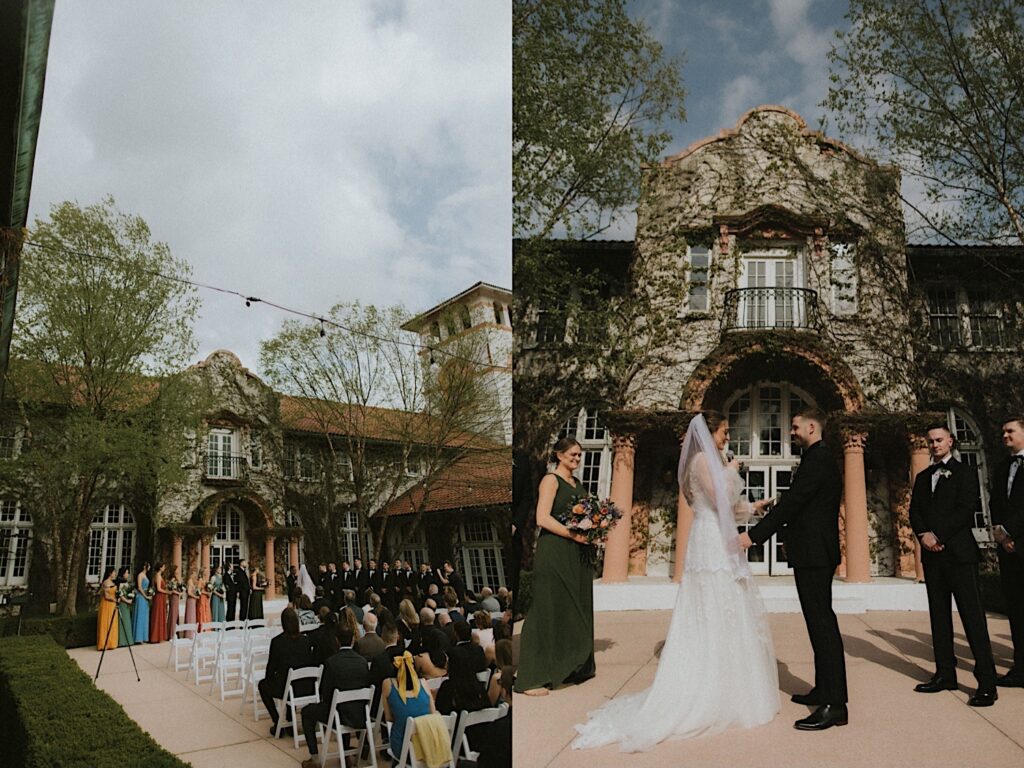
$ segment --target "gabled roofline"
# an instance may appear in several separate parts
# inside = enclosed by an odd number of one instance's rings
[[[414,331],[418,329],[415,327],[421,325],[423,320],[432,315],[458,302],[476,290],[483,288],[489,289],[500,293],[507,294],[510,301],[512,294],[511,290],[492,284],[481,281],[479,281],[458,294],[419,314],[404,323],[401,327],[403,330]]]

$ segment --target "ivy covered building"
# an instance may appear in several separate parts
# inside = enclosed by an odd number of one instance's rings
[[[382,408],[362,408],[357,421],[365,439],[371,471],[394,477],[394,489],[370,518],[369,527],[360,525],[346,481],[354,471],[346,450],[345,424],[324,425],[304,399],[274,391],[227,350],[218,350],[186,371],[205,391],[203,428],[188,436],[191,447],[181,461],[185,479],[174,486],[124,497],[95,510],[80,579],[96,584],[106,567],[158,561],[180,565],[182,573],[244,558],[265,571],[269,582],[267,596],[281,593],[287,566],[306,562],[313,571],[320,561],[382,558],[435,563],[450,558],[472,588],[502,585],[505,578],[502,551],[507,535],[510,501],[511,464],[503,427],[447,445],[417,444],[416,431],[423,415]],[[44,534],[33,529],[32,510],[12,487],[0,493],[0,594],[31,592],[43,604],[52,592],[51,574],[38,538]],[[489,288],[485,309],[467,300],[476,298],[476,286],[448,303],[469,323],[458,330],[461,334],[506,335],[505,346],[512,346],[507,314],[496,320],[512,298],[507,290]],[[8,408],[0,430],[0,461],[13,459],[26,447],[16,408]],[[509,360],[503,359],[504,381],[489,367],[485,368],[495,388],[505,387],[504,402],[511,402]],[[454,459],[432,472],[426,453],[450,451]],[[495,413],[499,426],[509,418]]]
[[[994,462],[1002,456],[1001,419],[1020,408],[1023,252],[1018,248],[958,247],[907,242],[899,194],[900,173],[808,128],[799,115],[779,106],[751,109],[738,123],[645,170],[634,241],[550,242],[579,285],[595,286],[589,300],[644,308],[625,328],[614,325],[625,313],[588,311],[587,300],[527,300],[524,327],[516,329],[516,442],[539,459],[555,435],[574,435],[582,445],[581,479],[592,492],[611,496],[629,515],[608,541],[603,566],[604,582],[624,581],[628,575],[677,576],[675,524],[678,494],[676,471],[681,438],[693,413],[714,409],[729,415],[732,449],[743,464],[747,495],[753,501],[787,489],[801,452],[789,439],[789,418],[803,406],[816,406],[831,415],[826,441],[844,472],[841,575],[855,583],[881,576],[915,576],[920,566],[908,520],[910,478],[929,461],[921,430],[936,419],[944,419],[959,441],[960,458],[976,467],[983,490]],[[774,539],[747,553],[755,575],[791,574],[781,542]],[[980,542],[989,541],[987,489],[977,503],[975,535]]]

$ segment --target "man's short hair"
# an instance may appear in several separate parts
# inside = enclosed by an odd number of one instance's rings
[[[454,623],[454,630],[457,637],[460,642],[471,640],[472,636],[472,627],[465,621],[458,621]]]
[[[1009,423],[1015,422],[1022,428],[1024,428],[1024,415],[1016,414],[1010,414],[1002,420],[1001,426],[1004,426]]]
[[[809,406],[800,409],[795,415],[804,420],[813,421],[819,424],[823,432],[827,424],[827,416],[820,408]]]
[[[346,622],[339,622],[336,627],[336,634],[341,648],[351,647],[354,640],[354,634],[351,626]]]
[[[925,436],[929,432],[933,430],[943,430],[947,432],[955,441],[955,436],[951,430],[946,422],[933,422],[926,427],[925,432]]]
[[[423,607],[420,611],[420,623],[424,625],[431,625],[434,623],[435,615],[434,611],[428,607]]]
[[[377,616],[370,612],[365,612],[363,623],[367,632],[375,631],[378,623]]]
[[[392,622],[387,622],[382,626],[380,636],[387,646],[398,641],[399,634],[398,629],[396,624]]]

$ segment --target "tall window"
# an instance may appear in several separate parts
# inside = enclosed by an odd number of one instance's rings
[[[460,545],[464,576],[469,590],[478,591],[487,585],[496,591],[498,587],[503,586],[502,545],[494,526],[488,520],[475,520],[463,523],[460,527]]]
[[[693,312],[707,312],[709,307],[708,291],[709,285],[710,249],[706,246],[689,246],[688,251],[688,289],[687,310]]]
[[[19,447],[18,442],[19,430],[15,422],[11,419],[0,420],[0,460],[11,459],[17,456]]]
[[[980,494],[975,503],[974,518],[974,529],[982,529],[975,535],[982,540],[988,540],[988,529],[991,519],[987,489],[987,473],[984,449],[975,422],[967,413],[956,408],[949,408],[947,412],[947,423],[951,432],[956,439],[956,446],[961,462],[966,465],[974,468],[977,474]]]
[[[576,415],[569,417],[558,434],[558,438],[573,437],[580,443],[583,454],[577,475],[589,492],[602,498],[606,497],[610,491],[612,457],[610,433],[600,420],[598,409],[582,408]]]
[[[493,308],[494,316],[496,324],[500,325],[504,325],[504,315],[503,306],[498,302],[493,302],[492,306]]]
[[[207,447],[207,470],[206,474],[208,478],[230,479],[239,477],[239,457],[235,449],[236,441],[236,430],[221,428],[212,428],[209,433]]]
[[[411,563],[414,569],[418,568],[419,564],[429,561],[428,548],[425,533],[422,525],[419,525],[409,536],[405,543],[404,547],[401,554],[402,559]]]
[[[32,533],[32,520],[29,511],[13,500],[3,498],[0,502],[0,586],[23,586],[27,584],[31,537]]]
[[[215,520],[217,531],[211,547],[211,566],[236,563],[246,555],[246,549],[244,541],[244,525],[242,513],[238,508],[230,504],[223,504],[217,509]]]
[[[463,330],[469,330],[472,326],[472,321],[470,311],[467,305],[460,305],[460,316]]]
[[[987,290],[974,288],[967,288],[967,318],[970,331],[970,342],[972,346],[989,347],[1004,347],[1007,341],[1004,324],[1003,310],[999,302]]]
[[[857,274],[852,245],[844,243],[833,243],[830,248],[832,259],[831,281],[832,285],[833,312],[837,315],[849,315],[857,312]]]
[[[99,581],[104,570],[111,567],[116,568],[126,565],[134,565],[136,524],[131,512],[122,504],[110,504],[95,513],[90,529],[87,557],[86,580],[92,582]]]
[[[542,308],[537,311],[536,343],[556,343],[564,341],[566,335],[567,315],[564,305]]]
[[[790,437],[790,424],[792,417],[804,407],[812,404],[810,398],[796,387],[786,383],[763,383],[741,391],[729,403],[726,410],[730,428],[731,447],[737,456],[752,458],[792,458],[800,455],[800,448]]]
[[[358,512],[354,509],[349,509],[344,515],[341,528],[339,529],[342,559],[352,563],[355,557],[362,558],[368,548],[361,545],[358,529]]]
[[[441,331],[439,322],[435,320],[431,324],[430,328],[431,334],[434,338],[440,340],[441,336]]]
[[[926,292],[928,308],[931,343],[945,349],[960,347],[989,348],[1003,348],[1014,345],[1013,322],[1008,305],[998,299],[991,290],[982,287],[946,286],[930,287]]]
[[[312,447],[290,443],[285,445],[285,477],[302,481],[311,481],[317,478],[317,464],[315,451]]]

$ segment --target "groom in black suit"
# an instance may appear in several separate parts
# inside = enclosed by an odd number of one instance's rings
[[[848,723],[848,696],[843,642],[832,606],[831,590],[833,576],[840,559],[838,523],[842,486],[837,464],[822,440],[826,417],[820,410],[810,408],[793,417],[790,436],[804,448],[802,460],[789,489],[759,523],[739,537],[740,547],[745,550],[754,544],[761,544],[780,531],[784,539],[789,563],[793,567],[797,591],[814,655],[815,684],[810,693],[791,697],[794,702],[819,706],[809,717],[794,722],[799,730],[821,730]],[[761,513],[771,504],[771,500],[761,500],[752,506]]]
[[[923,564],[927,589],[936,672],[929,681],[916,686],[915,692],[930,693],[957,688],[951,603],[954,598],[975,662],[974,674],[978,682],[978,691],[967,701],[971,707],[991,706],[997,698],[995,668],[985,614],[982,606],[978,582],[979,551],[972,532],[979,493],[975,469],[963,465],[952,456],[954,438],[945,424],[936,424],[928,428],[927,440],[933,463],[917,475],[914,483],[909,513],[911,527],[921,541]]]
[[[1001,583],[1006,603],[1014,652],[1013,666],[1009,672],[997,679],[997,685],[1003,687],[1024,687],[1024,475],[1024,416],[1016,416],[1007,420],[1002,427],[1003,441],[1010,455],[996,467],[990,492],[990,500],[994,537],[999,547],[997,551],[999,561]]]

